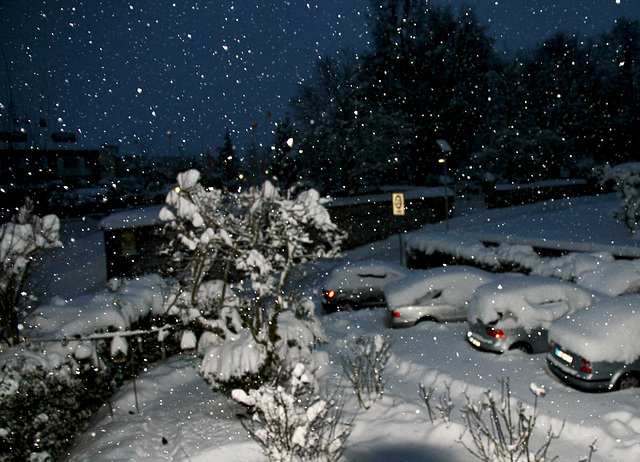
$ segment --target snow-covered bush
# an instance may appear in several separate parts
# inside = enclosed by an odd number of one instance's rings
[[[119,385],[167,354],[174,354],[180,351],[180,335],[172,335],[175,328],[161,317],[166,283],[159,275],[147,275],[133,280],[111,281],[107,290],[93,294],[84,294],[69,300],[55,298],[32,311],[23,321],[25,336],[30,340],[11,347],[0,357],[0,461],[56,460],[67,450],[93,413],[108,399]],[[184,347],[190,346],[186,338]]]
[[[627,226],[632,233],[638,232],[638,224],[640,220],[640,163],[625,163],[613,167],[606,165],[601,172],[601,182],[605,183],[613,181],[615,189],[621,201],[620,205],[613,211],[613,217]]]
[[[114,392],[111,378],[91,368],[81,368],[71,373],[68,363],[52,368],[43,356],[38,366],[31,361],[20,360],[4,365],[0,379],[0,460],[20,462],[32,460],[44,461],[57,460],[69,446],[77,434],[84,429],[85,423],[98,408]],[[36,357],[38,353],[31,352],[31,360]]]
[[[167,313],[179,316],[185,324],[196,324],[201,335],[198,348],[203,357],[202,370],[204,377],[217,385],[245,376],[265,377],[276,373],[288,361],[311,349],[323,336],[319,333],[310,309],[288,290],[287,284],[294,269],[311,260],[336,256],[343,237],[332,222],[319,194],[313,190],[306,190],[294,196],[292,191],[283,192],[269,183],[232,193],[201,186],[199,172],[192,170],[178,174],[178,186],[167,195],[165,207],[159,215],[176,231],[178,248],[176,254],[180,271]],[[296,340],[288,337],[279,326],[285,322],[288,326],[287,332],[298,331]],[[294,348],[295,355],[287,354],[288,348]]]
[[[472,444],[467,444],[461,438],[460,443],[474,456],[484,462],[543,462],[547,460],[547,453],[552,442],[560,436],[562,428],[556,433],[549,425],[545,440],[538,449],[531,448],[533,442],[532,438],[537,422],[537,401],[539,396],[545,396],[546,392],[544,388],[531,384],[531,390],[535,397],[531,410],[520,401],[512,402],[509,380],[503,381],[501,396],[496,398],[490,390],[486,392],[485,399],[478,403],[469,401],[462,411],[467,432],[471,435]]]
[[[1,340],[9,345],[17,344],[20,340],[19,322],[27,302],[23,289],[33,257],[38,251],[60,245],[58,238],[60,225],[59,220],[54,214],[41,217],[33,215],[33,202],[27,198],[25,205],[21,207],[11,221],[0,225],[0,260],[1,264],[0,277],[0,328],[2,329]]]
[[[336,396],[330,397],[324,396],[313,377],[302,363],[297,363],[286,381],[280,380],[279,384],[270,383],[264,384],[259,389],[251,389],[248,393],[240,389],[233,390],[232,397],[238,402],[247,406],[252,414],[251,420],[243,421],[244,426],[273,462],[332,461],[339,460],[345,448],[345,442],[351,432],[351,422],[346,420],[342,414],[343,404]]]
[[[383,378],[383,373],[390,355],[389,350],[391,343],[380,334],[370,337],[359,337],[351,348],[352,355],[347,354],[341,357],[342,366],[345,375],[352,385],[360,406],[365,409],[369,409],[375,401],[383,395],[385,382]]]
[[[435,406],[432,404],[433,394],[436,388],[433,386],[426,387],[422,384],[420,384],[420,394],[427,409],[429,418],[432,424],[436,425],[437,416],[436,411],[437,411],[441,419],[448,424],[451,420],[451,414],[455,406],[455,405],[451,397],[451,384],[445,382],[444,387],[444,392],[437,397],[437,402]]]
[[[549,425],[544,440],[536,450],[533,446],[534,441],[533,437],[538,418],[537,398],[546,396],[546,389],[531,382],[530,389],[534,396],[534,403],[530,406],[511,397],[510,382],[508,378],[501,382],[501,392],[497,395],[493,390],[487,390],[481,398],[473,400],[465,394],[467,402],[461,409],[464,430],[458,442],[475,458],[484,462],[542,462],[549,460],[547,454],[552,442],[560,437],[564,424],[557,432]],[[429,413],[430,420],[435,425],[436,414],[433,407],[438,410],[443,421],[449,424],[453,407],[449,384],[445,384],[445,393],[438,397],[438,404],[432,405],[434,387],[420,386],[421,395]]]

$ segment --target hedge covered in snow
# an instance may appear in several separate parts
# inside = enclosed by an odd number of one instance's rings
[[[462,264],[479,267],[494,272],[521,272],[527,274],[553,277],[574,282],[588,289],[611,295],[640,291],[640,260],[616,260],[609,252],[570,252],[558,257],[542,257],[529,245],[503,243],[496,246],[488,245],[473,237],[449,233],[420,233],[409,236],[406,241],[407,265],[413,268],[426,268],[448,264]]]

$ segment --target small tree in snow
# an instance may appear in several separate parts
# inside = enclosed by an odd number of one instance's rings
[[[520,401],[512,402],[509,379],[502,382],[502,390],[501,395],[498,399],[488,389],[481,403],[474,403],[468,397],[468,403],[462,410],[465,427],[471,438],[471,443],[467,444],[462,438],[458,441],[474,456],[484,462],[543,462],[549,460],[547,454],[551,443],[560,437],[564,424],[556,433],[549,424],[545,440],[537,450],[532,447],[533,442],[532,437],[537,424],[538,412],[537,404],[538,398],[546,395],[545,389],[532,383],[530,388],[535,397],[533,406],[530,408]]]
[[[239,389],[233,390],[232,397],[237,401],[249,407],[253,414],[251,420],[243,422],[243,425],[268,455],[270,461],[277,462],[310,461],[335,461],[340,458],[345,448],[344,443],[350,433],[351,423],[344,420],[342,413],[344,403],[337,401],[337,397],[323,397],[317,390],[317,384],[313,384],[313,375],[309,374],[302,363],[298,363],[291,372],[287,384],[264,383],[259,389],[251,389],[248,393]]]
[[[491,390],[487,390],[481,398],[473,400],[465,394],[467,403],[461,408],[464,430],[457,441],[475,458],[484,462],[542,462],[556,459],[556,457],[549,459],[547,454],[553,441],[559,439],[564,427],[564,422],[557,432],[549,424],[544,440],[536,450],[533,446],[533,438],[538,418],[538,398],[546,396],[546,389],[534,383],[530,383],[530,390],[535,396],[532,407],[512,398],[509,378],[501,381],[501,391],[499,397]],[[436,406],[432,405],[434,386],[427,387],[420,385],[420,392],[428,411],[431,423],[436,424],[436,415],[434,407],[438,410],[443,421],[449,424],[454,406],[451,394],[451,383],[444,383],[444,393],[439,397]]]
[[[380,335],[376,335],[372,337],[359,337],[351,349],[353,355],[345,355],[341,357],[342,365],[345,375],[352,385],[360,406],[365,409],[369,409],[377,399],[383,396],[385,382],[383,378],[383,373],[387,362],[390,357],[389,349],[391,344],[388,340]]]
[[[283,335],[279,327],[281,318],[287,311],[298,322],[301,333],[299,339],[290,339],[285,344],[304,349],[308,341],[315,342],[322,337],[314,327],[310,309],[286,291],[292,271],[303,263],[322,257],[334,257],[337,253],[342,239],[316,191],[308,190],[294,196],[292,189],[284,194],[267,181],[262,187],[234,193],[205,188],[200,184],[198,171],[192,170],[178,174],[178,188],[170,192],[160,216],[177,231],[181,272],[169,313],[178,314],[187,322],[197,322],[207,333],[200,341],[204,356],[202,367],[206,378],[219,381],[247,374],[270,373],[277,371],[283,358]],[[211,283],[209,279],[219,279],[216,297],[201,297],[202,289]],[[221,354],[232,363],[221,370],[218,360]],[[214,348],[214,353],[204,351]]]
[[[633,234],[637,232],[640,219],[640,163],[627,163],[613,167],[606,165],[601,172],[601,182],[606,183],[613,180],[618,195],[621,201],[620,205],[613,210],[613,217],[617,220],[623,222]]]
[[[60,223],[56,215],[48,215],[44,217],[33,216],[33,203],[28,197],[25,204],[10,221],[0,225],[0,259],[1,263],[0,282],[0,326],[2,330],[2,340],[10,345],[20,342],[19,321],[25,305],[26,299],[23,288],[29,274],[29,270],[34,256],[40,250],[61,245],[58,239]]]

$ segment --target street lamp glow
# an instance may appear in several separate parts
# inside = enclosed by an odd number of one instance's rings
[[[449,216],[448,193],[448,184],[446,158],[447,154],[452,153],[452,148],[448,142],[444,139],[436,140],[438,147],[442,150],[444,157],[438,159],[438,163],[443,164],[443,174],[445,209],[445,214],[446,230],[449,231]]]

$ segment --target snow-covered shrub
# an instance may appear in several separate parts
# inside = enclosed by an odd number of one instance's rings
[[[225,390],[240,388],[256,387],[282,369],[288,370],[299,362],[309,361],[316,345],[325,341],[324,332],[307,307],[304,311],[301,307],[296,310],[288,309],[279,313],[273,320],[277,325],[277,335],[275,343],[271,345],[264,337],[267,332],[261,329],[256,337],[250,328],[243,328],[236,333],[228,332],[223,341],[219,336],[202,335],[200,339],[200,350],[203,356],[200,371],[204,378],[216,387]],[[265,370],[267,363],[267,349],[265,345],[272,347],[277,358],[277,369],[270,371]]]
[[[293,269],[311,260],[336,256],[343,237],[332,222],[319,194],[313,190],[304,191],[294,197],[291,191],[283,192],[269,183],[232,193],[201,186],[199,172],[191,170],[178,175],[178,187],[170,192],[160,216],[176,231],[178,248],[178,268],[183,268],[169,302],[168,314],[178,315],[185,324],[196,324],[202,333],[199,350],[204,357],[202,368],[204,376],[218,385],[225,381],[234,381],[245,375],[269,376],[275,374],[293,358],[306,353],[322,338],[309,309],[299,309],[303,305],[286,288]],[[297,338],[291,338],[289,330],[279,328],[281,322],[292,328]],[[287,354],[292,347],[295,355]]]
[[[552,442],[560,436],[562,428],[556,433],[550,425],[546,437],[538,449],[532,448],[532,438],[537,421],[537,398],[546,394],[544,388],[531,384],[531,390],[535,396],[533,405],[530,409],[520,401],[512,402],[509,380],[503,381],[501,395],[497,397],[489,390],[485,393],[485,398],[479,403],[469,399],[462,411],[466,432],[470,435],[471,443],[466,443],[462,437],[459,441],[474,457],[485,462],[542,462],[547,460],[547,453]]]
[[[108,398],[119,385],[167,354],[179,352],[179,335],[172,335],[173,329],[162,316],[166,283],[157,275],[148,275],[131,280],[114,281],[107,290],[94,294],[85,294],[68,300],[56,299],[39,306],[24,319],[25,335],[30,341],[12,347],[0,357],[0,461],[55,460],[68,448],[91,416]]]
[[[29,270],[34,254],[43,249],[59,246],[59,220],[54,214],[41,217],[32,214],[33,208],[33,202],[27,198],[25,205],[21,207],[11,221],[0,225],[0,260],[1,264],[0,277],[0,327],[2,331],[1,340],[10,345],[14,345],[20,341],[19,320],[22,315],[26,300],[23,291],[23,287],[29,274]]]
[[[336,396],[330,397],[325,396],[315,382],[313,376],[302,363],[298,363],[291,372],[287,381],[283,381],[279,384],[267,383],[256,389],[251,389],[248,393],[240,389],[233,390],[232,397],[249,408],[253,418],[242,423],[272,462],[333,461],[339,460],[345,448],[345,442],[351,432],[351,422],[346,420],[343,415],[343,404]]]
[[[420,394],[427,409],[428,415],[431,423],[435,425],[437,417],[436,411],[438,411],[439,416],[444,422],[449,423],[451,420],[451,414],[455,406],[451,396],[451,384],[446,382],[444,383],[444,392],[437,397],[437,403],[434,405],[432,404],[433,394],[436,389],[434,385],[427,387],[420,383]]]
[[[351,354],[341,356],[342,367],[346,377],[352,384],[360,406],[365,409],[369,409],[375,401],[383,395],[385,382],[383,378],[383,373],[390,355],[389,350],[391,343],[380,334],[370,337],[359,337],[351,348]]]
[[[620,205],[613,211],[613,217],[627,226],[632,233],[638,232],[638,224],[640,220],[640,163],[625,163],[613,167],[606,165],[601,172],[601,180],[602,184],[613,181],[615,190],[621,201]]]
[[[484,462],[542,462],[550,460],[547,455],[552,442],[560,437],[564,426],[564,421],[560,429],[556,432],[549,423],[546,434],[536,450],[533,446],[538,437],[534,435],[538,419],[538,398],[546,396],[546,389],[532,382],[529,387],[534,396],[534,401],[531,406],[511,397],[510,380],[501,380],[501,389],[499,393],[489,389],[482,394],[473,399],[464,392],[466,403],[462,406],[461,411],[463,429],[458,442],[475,458]],[[434,398],[434,392],[438,387],[420,385],[420,392],[427,409],[431,423],[437,425],[438,417],[448,425],[450,424],[454,405],[451,394],[451,383],[444,383],[444,392]],[[590,451],[596,451],[593,443]]]
[[[27,361],[18,361],[12,364],[4,364],[0,381],[0,461],[11,461],[20,462],[32,460],[44,461],[58,459],[70,445],[77,434],[84,429],[85,423],[114,390],[109,377],[99,373],[92,368],[82,368],[71,374],[67,364],[53,368]],[[47,364],[43,358],[42,363]]]

